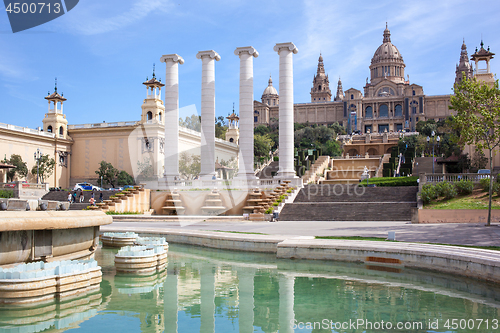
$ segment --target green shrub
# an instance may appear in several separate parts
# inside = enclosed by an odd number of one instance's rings
[[[292,191],[293,190],[289,189],[285,192],[290,193],[292,193]]]
[[[280,204],[278,202],[274,202],[272,205],[276,207],[277,206]]]
[[[273,161],[279,161],[279,156],[274,156],[273,159]]]
[[[442,196],[446,199],[448,200],[453,198],[457,196],[458,194],[455,185],[449,182],[443,182],[440,184],[443,184],[440,189],[441,195]]]
[[[417,179],[418,179],[417,175],[412,177],[378,177],[370,178],[368,181],[369,185],[370,184],[374,184],[377,186],[418,186]],[[360,184],[360,186],[366,186],[367,182],[366,180],[363,180]]]
[[[489,193],[490,178],[484,178],[480,180],[480,184],[483,191]],[[493,188],[492,190],[494,194],[500,190],[500,183],[496,182],[493,182]]]
[[[272,207],[268,208],[265,212],[265,214],[272,214],[273,212],[273,208]]]
[[[467,195],[472,193],[474,186],[473,182],[471,181],[467,181],[462,179],[462,180],[459,181],[454,183],[455,186],[459,195]]]
[[[425,184],[427,185],[423,185],[422,189],[420,192],[420,194],[422,201],[426,204],[430,203],[431,201],[436,199],[438,197],[437,195],[435,186],[431,184]]]
[[[4,189],[0,189],[0,198],[12,198],[13,196],[13,190]]]

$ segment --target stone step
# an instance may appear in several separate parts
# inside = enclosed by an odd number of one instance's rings
[[[418,190],[418,186],[384,187],[358,187],[357,185],[325,184],[317,185],[307,185],[301,189],[293,203],[302,202],[416,202],[416,197]]]

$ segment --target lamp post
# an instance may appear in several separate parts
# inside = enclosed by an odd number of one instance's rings
[[[436,139],[434,139],[435,133],[435,131],[432,131],[431,135],[432,137],[432,172],[434,175],[434,156],[436,141],[439,146],[440,138],[438,135]],[[431,138],[428,136],[427,136],[427,141],[429,145],[430,143]]]
[[[37,164],[37,185],[39,182],[39,162],[42,156],[42,155],[39,149],[37,147],[37,151],[34,154],[34,159],[36,160]]]

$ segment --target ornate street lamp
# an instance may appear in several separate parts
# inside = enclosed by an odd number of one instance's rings
[[[439,145],[440,139],[440,138],[438,135],[436,139],[434,139],[435,133],[435,131],[432,131],[431,135],[432,137],[432,172],[434,175],[434,158],[435,146],[436,144]],[[427,141],[429,145],[431,140],[431,139],[428,135],[427,137]],[[437,140],[437,144],[436,142]]]
[[[37,147],[37,151],[34,154],[34,159],[36,160],[37,164],[37,185],[39,182],[39,162],[42,156],[42,154],[38,148]]]

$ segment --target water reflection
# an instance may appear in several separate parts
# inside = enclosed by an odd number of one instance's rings
[[[373,332],[378,330],[349,329],[333,329],[320,326],[310,329],[299,329],[301,323],[346,322],[360,320],[375,322],[422,322],[422,329],[390,330],[397,332],[423,332],[430,331],[425,325],[438,318],[439,326],[438,332],[451,331],[444,328],[446,319],[477,319],[490,320],[490,328],[481,327],[458,332],[493,332],[492,321],[500,316],[500,291],[497,286],[452,276],[406,269],[386,269],[382,266],[372,267],[357,264],[309,261],[277,260],[274,255],[222,251],[171,244],[167,271],[148,277],[116,276],[113,266],[114,250],[100,250],[95,257],[103,268],[102,301],[97,307],[89,308],[99,311],[97,315],[85,321],[79,320],[78,332],[106,332],[111,327],[120,331],[181,333],[190,332],[238,332],[242,333],[259,332]],[[22,332],[36,332],[41,330],[26,322]],[[6,318],[19,318],[13,314],[6,315],[0,309],[0,320],[7,322]],[[56,310],[58,316],[62,314],[61,309]],[[24,323],[17,321],[17,328]],[[37,323],[44,320],[32,319]],[[107,323],[103,328],[99,323]],[[52,324],[49,328],[58,328]]]

